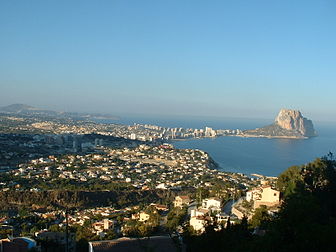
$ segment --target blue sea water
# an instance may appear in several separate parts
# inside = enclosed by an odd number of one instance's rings
[[[247,174],[257,173],[269,176],[277,176],[287,168],[294,165],[301,165],[309,162],[318,157],[326,155],[330,152],[336,153],[336,123],[329,123],[315,122],[314,124],[319,136],[308,139],[275,139],[259,138],[223,137],[213,138],[191,139],[180,141],[174,141],[173,143],[176,148],[187,148],[200,149],[208,152],[211,156],[219,165],[221,170],[225,171],[236,172]],[[251,129],[264,126],[272,123],[273,119],[241,119],[231,118],[227,119],[209,118],[184,118],[125,118],[117,122],[124,124],[143,123],[154,124],[166,127],[203,128],[206,126],[212,127],[215,129]]]
[[[256,173],[271,176],[277,176],[287,168],[294,165],[299,165],[307,163],[318,157],[324,156],[330,152],[336,153],[336,142],[335,135],[329,135],[327,129],[323,129],[318,137],[307,139],[298,140],[292,139],[278,139],[256,138],[226,137],[221,137],[213,139],[197,139],[175,142],[174,144],[176,148],[194,148],[201,149],[208,152],[211,156],[219,165],[223,171],[240,172],[246,174]]]

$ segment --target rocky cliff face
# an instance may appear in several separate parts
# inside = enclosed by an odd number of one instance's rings
[[[281,109],[273,124],[260,128],[253,130],[249,130],[243,131],[243,136],[258,137],[266,137],[287,138],[305,138],[312,137],[317,135],[313,125],[312,121],[307,119],[302,116],[301,112],[297,110]]]
[[[316,133],[314,129],[312,121],[307,119],[302,116],[301,112],[297,110],[281,109],[278,115],[275,120],[275,123],[281,127],[282,128],[287,130],[296,132],[301,135],[307,137],[317,136],[316,135]]]

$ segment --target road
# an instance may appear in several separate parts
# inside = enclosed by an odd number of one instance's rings
[[[224,212],[229,215],[231,214],[232,205],[234,204],[234,200],[230,200],[224,205],[223,209],[223,213]]]

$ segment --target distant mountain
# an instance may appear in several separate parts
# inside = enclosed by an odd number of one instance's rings
[[[24,104],[13,104],[4,107],[0,107],[0,113],[15,115],[29,116],[44,117],[65,118],[69,118],[81,120],[89,120],[102,119],[117,120],[120,118],[108,114],[90,113],[67,112],[61,112],[50,110],[45,110],[28,105]]]
[[[0,108],[0,111],[3,112],[18,113],[26,111],[35,111],[40,109],[27,105],[23,104],[13,104],[11,105],[10,105],[3,107]]]
[[[312,121],[302,116],[301,112],[297,110],[281,109],[273,124],[260,128],[252,130],[248,130],[244,131],[242,135],[247,136],[261,137],[296,138],[305,138],[317,136],[317,134],[314,128]]]

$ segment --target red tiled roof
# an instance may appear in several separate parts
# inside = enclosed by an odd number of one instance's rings
[[[92,246],[93,252],[139,252],[143,251],[164,252],[173,252],[177,251],[178,247],[170,237],[166,236],[154,236],[147,238],[126,238],[126,237],[108,241],[102,241],[90,242],[90,246]]]
[[[184,195],[180,196],[176,196],[179,197],[183,200],[190,200],[189,196],[185,196]]]

